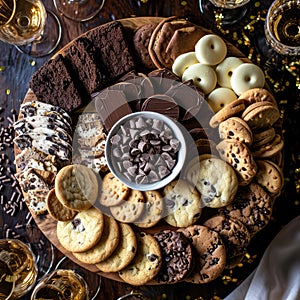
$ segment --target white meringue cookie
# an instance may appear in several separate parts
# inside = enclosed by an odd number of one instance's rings
[[[261,88],[264,86],[265,82],[265,77],[263,72],[261,68],[251,63],[243,63],[234,70],[231,77],[231,85],[233,90],[238,96],[242,94],[244,92],[250,89],[255,88]]]
[[[216,65],[222,62],[226,56],[227,52],[227,47],[225,43],[222,38],[214,34],[209,34],[204,36],[196,43],[195,48],[196,56],[199,62],[205,64],[212,65]]]
[[[182,77],[183,74],[186,69],[190,66],[199,62],[196,57],[196,53],[194,52],[188,52],[180,55],[176,58],[172,66],[172,72],[179,77]]]
[[[233,72],[237,67],[243,63],[244,62],[240,59],[236,57],[227,57],[218,65],[216,67],[216,71],[218,80],[218,84],[222,87],[231,88],[231,77]]]
[[[192,65],[184,71],[183,75],[182,76],[182,81],[190,80],[192,79],[195,85],[201,88],[205,94],[207,94],[211,92],[216,86],[217,80],[217,76],[213,68],[207,65],[199,63]]]
[[[228,88],[221,87],[214,89],[207,97],[207,101],[209,105],[215,113],[222,109],[224,107],[228,104],[237,99],[237,95],[230,89]]]

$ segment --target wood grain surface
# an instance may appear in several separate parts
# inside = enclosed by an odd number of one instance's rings
[[[294,203],[298,198],[296,190],[295,176],[292,172],[297,166],[297,158],[293,154],[298,145],[298,136],[299,114],[286,116],[287,125],[285,132],[292,142],[286,150],[285,155],[287,159],[288,176],[287,185],[283,195],[285,201],[278,201],[279,205],[276,214],[277,222],[272,221],[269,227],[265,229],[263,235],[258,234],[255,238],[255,247],[250,247],[249,251],[256,254],[258,258],[253,258],[254,263],[245,264],[244,268],[235,271],[236,283],[230,282],[225,285],[221,279],[206,285],[196,285],[185,283],[169,285],[133,287],[122,282],[110,279],[108,275],[102,276],[101,291],[96,299],[112,300],[133,290],[141,291],[147,299],[178,299],[182,300],[189,299],[200,299],[209,300],[217,296],[222,299],[232,291],[255,267],[268,244],[282,226],[299,213],[299,206],[294,209]],[[82,23],[74,22],[60,15],[59,18],[62,24],[62,39],[56,51],[64,48],[74,39],[97,26],[113,20],[135,17],[153,16],[168,17],[174,15],[186,18],[218,33],[217,27],[211,28],[200,12],[198,0],[184,1],[179,0],[171,1],[135,1],[131,0],[125,1],[106,0],[105,4],[101,12],[92,20]],[[42,58],[33,58],[20,53],[14,46],[6,44],[0,41],[0,107],[4,108],[4,112],[0,110],[1,115],[0,126],[8,126],[13,113],[19,110],[20,104],[29,97],[28,84],[33,73],[49,59],[54,55],[52,54]],[[30,220],[28,216],[28,209],[24,207],[14,215],[7,214],[0,205],[0,227],[6,226],[12,229],[18,224],[27,224]],[[54,228],[55,222],[47,216],[44,220],[34,219],[51,241],[57,239]],[[278,100],[283,99],[289,99],[295,101],[299,95],[297,88],[290,86],[286,93],[280,93],[276,95]],[[72,256],[57,245],[55,250],[54,265],[65,254],[75,260]],[[8,147],[4,153],[11,163],[10,167],[13,171],[14,152]],[[0,193],[8,200],[12,198],[13,189],[8,186]],[[232,26],[228,29],[232,38],[238,29],[243,23]],[[244,56],[235,46],[230,46],[229,51],[242,58]],[[52,0],[43,1],[47,8],[55,12]],[[136,26],[135,19],[127,22],[127,26],[134,28]],[[89,277],[89,273],[93,274],[98,271],[91,268],[91,272],[87,272],[85,276]],[[244,50],[243,44],[238,40],[237,46]],[[93,280],[89,281],[91,289],[95,288]],[[289,110],[294,114],[293,105],[289,105]],[[29,293],[23,300],[30,299]],[[280,77],[280,70],[275,70],[278,74]],[[269,5],[264,2],[263,6]]]

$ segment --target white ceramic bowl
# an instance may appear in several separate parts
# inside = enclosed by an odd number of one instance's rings
[[[137,112],[127,115],[122,118],[116,123],[114,125],[108,134],[107,139],[105,150],[105,154],[108,166],[110,171],[122,182],[129,187],[133,189],[143,191],[152,190],[156,190],[162,188],[175,179],[182,169],[185,162],[186,157],[187,153],[187,147],[185,138],[183,132],[180,128],[181,125],[174,120],[162,114],[154,112],[148,111],[144,111],[142,112]],[[136,117],[140,117],[148,119],[156,119],[161,121],[165,124],[171,129],[173,133],[173,137],[180,142],[180,147],[177,153],[177,159],[176,163],[169,174],[165,177],[160,180],[150,183],[138,183],[134,180],[129,180],[120,170],[118,166],[118,160],[114,157],[113,152],[115,145],[112,144],[111,140],[119,131],[122,125],[127,124],[130,120],[138,118]]]

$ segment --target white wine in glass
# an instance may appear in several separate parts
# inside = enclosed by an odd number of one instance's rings
[[[0,299],[18,299],[24,295],[32,288],[36,281],[38,272],[35,257],[31,249],[24,243],[19,240],[15,239],[0,239],[0,275],[1,273],[0,282]]]
[[[82,22],[90,20],[96,16],[100,11],[102,8],[104,4],[105,0],[53,0],[55,6],[58,11],[64,16],[70,19],[75,21]]]
[[[51,11],[47,12],[41,0],[0,0],[0,40],[15,45],[20,51],[35,57],[41,57],[50,54],[57,46],[61,37],[61,27],[58,19]]]
[[[298,56],[300,55],[300,0],[275,0],[271,5],[268,11],[265,23],[265,33],[267,41],[272,48],[281,55]]]
[[[56,269],[47,276],[42,279],[36,286],[33,291],[31,295],[31,300],[45,300],[49,299],[70,300],[89,300],[89,293],[87,284],[85,280],[80,275],[71,270]]]
[[[213,24],[217,16],[220,19],[223,25],[230,25],[235,23],[239,21],[244,17],[248,10],[247,5],[250,0],[199,0],[199,5],[201,13],[202,11],[203,16],[210,20]]]

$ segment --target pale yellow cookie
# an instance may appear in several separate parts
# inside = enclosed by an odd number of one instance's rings
[[[97,198],[98,194],[98,182],[96,174],[90,169],[82,165],[68,165],[61,169],[58,173],[55,179],[55,189],[56,195],[60,202],[67,207],[74,210],[80,211],[85,210],[91,207],[95,202]]]
[[[103,232],[101,238],[97,244],[90,249],[84,252],[74,252],[73,255],[80,261],[89,264],[95,264],[100,262],[106,259],[111,255],[118,245],[119,241],[119,227],[117,222],[112,218],[106,215],[102,215],[104,216],[104,227]]]
[[[74,252],[83,252],[88,250],[98,243],[102,235],[103,230],[104,226],[104,218],[102,213],[97,209],[92,207],[88,209],[80,212],[79,212],[74,219],[69,221],[63,222],[59,221],[57,224],[57,236],[59,241],[63,247],[69,251]]]

